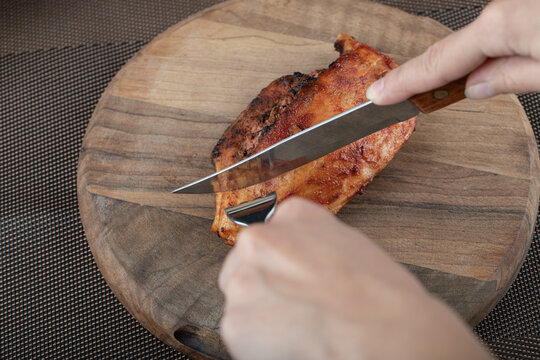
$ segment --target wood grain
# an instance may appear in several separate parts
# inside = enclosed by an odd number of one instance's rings
[[[78,169],[78,191],[80,211],[88,241],[102,274],[127,309],[156,336],[193,358],[228,358],[227,352],[218,335],[223,299],[215,281],[229,248],[209,230],[215,207],[213,195],[173,195],[169,191],[214,171],[209,155],[218,138],[261,88],[275,78],[296,71],[307,72],[328,66],[337,56],[332,44],[339,32],[349,33],[402,63],[451,31],[430,19],[414,16],[379,4],[359,1],[281,0],[254,1],[239,0],[222,3],[170,28],[147,45],[119,72],[104,93],[92,117],[83,142]],[[432,291],[456,309],[471,325],[480,321],[503,295],[515,277],[528,248],[538,206],[539,155],[530,125],[516,97],[508,95],[481,101],[464,100],[429,115],[420,115],[415,134],[390,164],[366,189],[365,194],[354,199],[338,215],[343,221],[362,230],[408,268]]]

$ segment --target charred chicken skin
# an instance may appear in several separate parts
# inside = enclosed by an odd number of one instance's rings
[[[391,58],[357,41],[349,35],[340,34],[334,46],[341,54],[327,69],[315,71],[308,75],[297,73],[276,79],[263,89],[225,132],[213,150],[212,157],[217,172],[292,135],[367,101],[366,90],[374,82],[397,65]],[[292,196],[299,196],[316,202],[336,213],[357,194],[386,166],[411,135],[417,122],[415,117],[370,135],[316,160],[262,183],[238,190],[216,193],[216,211],[211,230],[226,240],[226,244],[233,245],[240,228],[229,220],[224,209],[277,191],[278,202]]]

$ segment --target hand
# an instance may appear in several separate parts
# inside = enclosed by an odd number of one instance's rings
[[[400,102],[416,94],[431,90],[469,74],[466,86],[466,97],[474,99],[486,98],[502,93],[516,93],[540,90],[540,0],[495,0],[487,6],[479,17],[468,26],[450,35],[428,48],[426,52],[387,74],[384,78],[374,83],[368,90],[367,97],[376,103],[382,105]]]
[[[486,359],[490,356],[475,339],[474,335],[450,309],[428,294],[417,280],[376,245],[356,230],[344,224],[322,207],[301,199],[289,199],[279,206],[269,224],[254,225],[242,231],[235,246],[226,260],[219,277],[219,286],[225,295],[226,303],[221,325],[222,336],[231,354],[238,359]]]

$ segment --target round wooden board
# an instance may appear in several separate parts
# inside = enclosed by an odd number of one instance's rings
[[[88,127],[81,152],[78,174],[78,191],[80,210],[90,247],[106,281],[130,312],[157,337],[193,357],[229,357],[218,335],[223,299],[216,282],[222,262],[230,248],[209,231],[215,207],[213,195],[172,195],[170,190],[213,172],[209,154],[222,133],[264,86],[279,76],[297,71],[306,72],[327,67],[338,55],[332,48],[337,33],[345,32],[393,57],[399,64],[416,55],[451,31],[429,18],[417,17],[380,4],[357,1],[281,0],[256,1],[240,0],[222,3],[168,29],[145,47],[119,72],[104,93]],[[532,130],[524,112],[515,96],[501,96],[485,101],[463,101],[428,116],[420,116],[416,132],[391,163],[366,189],[365,194],[345,205],[338,217],[363,231],[417,275],[426,287],[455,308],[471,325],[480,321],[503,295],[515,277],[528,248],[538,205],[538,153]]]

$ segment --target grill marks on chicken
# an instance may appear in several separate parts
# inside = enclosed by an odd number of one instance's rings
[[[359,43],[348,35],[340,34],[334,46],[342,54],[327,69],[315,71],[308,75],[297,73],[279,78],[263,89],[225,132],[211,153],[217,171],[233,164],[307,128],[367,101],[365,94],[368,87],[387,72],[397,66],[393,60],[370,47]],[[408,140],[414,129],[416,117],[370,135],[316,160],[267,181],[242,189],[216,194],[216,212],[212,229],[230,245],[234,244],[239,228],[226,217],[225,209],[276,191],[279,202],[291,196],[299,196],[317,202],[336,213],[357,194],[387,165],[404,143]]]

